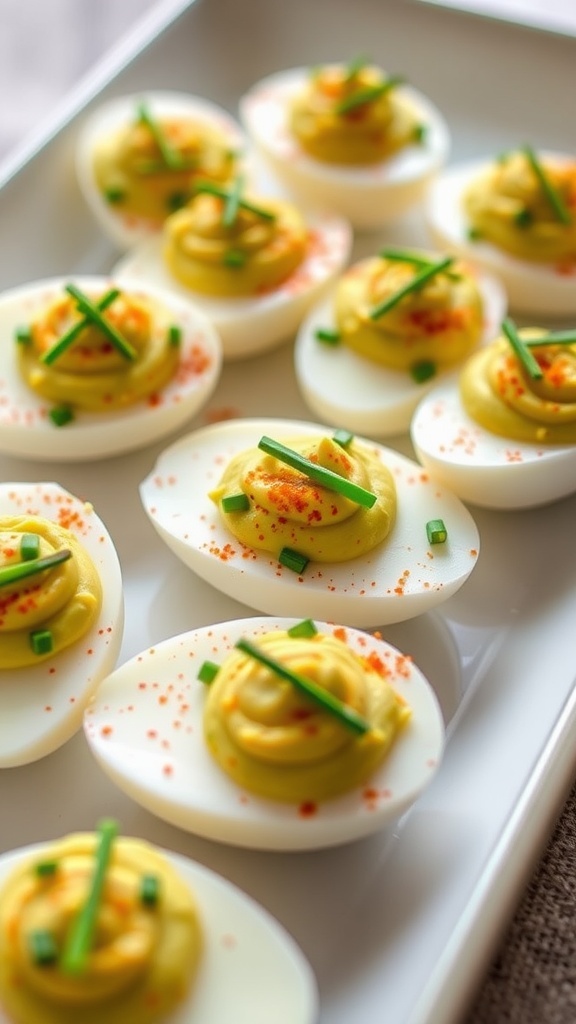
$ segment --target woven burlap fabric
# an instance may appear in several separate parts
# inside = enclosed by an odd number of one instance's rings
[[[556,826],[547,849],[528,887],[512,923],[507,932],[465,1024],[576,1024],[576,790],[575,786]]]

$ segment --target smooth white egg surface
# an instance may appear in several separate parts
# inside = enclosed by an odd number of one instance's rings
[[[411,429],[412,441],[419,460],[444,486],[448,487],[464,501],[492,509],[519,509],[545,505],[574,492],[576,488],[576,445],[539,445],[507,439],[491,433],[470,418],[461,404],[457,379],[453,377],[425,396],[414,414]]]
[[[475,565],[479,549],[479,535],[471,515],[451,492],[440,486],[416,463],[371,441],[365,442],[392,471],[397,491],[398,507],[396,522],[386,541],[365,556],[337,564],[310,562],[302,575],[281,565],[270,553],[243,547],[226,528],[208,494],[217,484],[227,462],[237,453],[256,446],[264,434],[277,440],[299,436],[331,436],[320,425],[287,420],[248,419],[230,421],[193,432],[165,450],[141,486],[141,501],[153,525],[171,550],[203,579],[230,596],[259,611],[283,615],[306,615],[363,627],[401,621],[415,616],[448,598],[465,582]],[[449,536],[445,544],[429,545],[425,523],[442,518]]]
[[[158,851],[178,873],[191,890],[198,908],[203,928],[204,946],[198,974],[190,993],[178,1009],[165,1018],[165,1024],[261,1024],[316,1024],[318,1009],[317,987],[310,966],[294,940],[266,910],[228,881],[207,868],[183,856],[162,849]],[[22,863],[41,854],[47,844],[37,844],[0,855],[0,885],[4,883],[10,873]],[[12,1023],[0,1005],[0,1024]]]
[[[389,669],[388,682],[410,705],[412,716],[379,769],[366,784],[341,797],[317,803],[286,804],[258,797],[240,788],[224,774],[208,752],[201,727],[206,686],[196,678],[203,661],[221,662],[239,637],[254,638],[275,629],[287,629],[297,621],[262,617],[225,622],[174,637],[135,657],[102,682],[85,716],[85,731],[90,747],[105,772],[129,795],[153,813],[179,827],[212,839],[244,847],[283,850],[299,850],[326,847],[358,839],[395,822],[431,780],[442,754],[444,730],[442,716],[434,691],[414,663],[385,641],[346,627],[344,642],[360,655],[378,658]],[[320,632],[338,632],[335,626],[315,621]]]
[[[304,152],[288,127],[288,111],[290,103],[309,78],[310,68],[296,68],[274,74],[255,84],[240,100],[240,114],[241,120],[259,155],[287,189],[305,203],[337,211],[350,220],[355,228],[373,230],[399,218],[412,206],[421,200],[433,178],[446,161],[450,143],[448,128],[441,114],[428,99],[412,87],[405,85],[398,89],[409,103],[418,119],[426,128],[423,140],[417,144],[407,146],[387,159],[374,164],[354,167],[330,164],[314,159]]]
[[[84,709],[98,682],[114,668],[122,640],[124,610],[121,571],[114,544],[105,526],[90,504],[74,496],[55,483],[0,483],[0,515],[8,517],[38,516],[51,521],[71,532],[85,549],[95,565],[102,584],[103,600],[97,620],[75,644],[32,665],[16,668],[0,668],[0,767],[5,768],[29,763],[47,755],[65,743],[81,726]]]
[[[6,349],[0,372],[0,451],[6,454],[35,459],[76,461],[101,458],[135,450],[164,437],[188,421],[210,397],[219,379],[222,361],[221,342],[215,329],[195,307],[153,287],[142,288],[119,278],[75,277],[47,279],[15,288],[0,295],[0,324]],[[49,306],[65,294],[64,287],[71,282],[89,296],[100,295],[109,288],[117,287],[127,295],[147,297],[158,304],[159,314],[153,321],[152,338],[158,339],[174,325],[180,330],[178,367],[170,381],[161,390],[122,408],[92,411],[74,406],[74,399],[69,403],[73,413],[70,420],[59,426],[50,417],[56,403],[36,393],[24,379],[19,366],[17,332],[42,315]]]
[[[163,242],[159,239],[148,240],[121,258],[113,272],[138,287],[158,286],[173,293],[178,300],[190,302],[209,319],[221,338],[224,358],[229,360],[243,358],[271,349],[293,335],[310,307],[319,300],[346,264],[351,251],[352,235],[349,224],[340,217],[305,214],[310,229],[309,244],[305,259],[295,272],[279,286],[265,293],[254,297],[219,299],[193,292],[170,274],[163,257]]]
[[[435,376],[418,384],[408,373],[382,366],[360,355],[346,345],[322,342],[316,335],[318,329],[335,329],[333,297],[329,297],[317,306],[303,322],[297,336],[294,355],[296,376],[302,395],[310,409],[322,420],[374,438],[387,438],[407,431],[415,408],[424,394],[450,371],[438,370]],[[506,309],[506,296],[498,280],[491,275],[479,271],[478,282],[484,305],[484,327],[482,341],[487,342],[497,334]]]
[[[161,230],[161,221],[124,211],[121,203],[109,202],[98,183],[95,171],[94,155],[99,146],[135,121],[139,105],[145,103],[154,119],[170,118],[188,121],[217,130],[225,139],[230,151],[238,154],[239,166],[243,167],[247,141],[240,126],[228,112],[211,101],[189,94],[160,89],[118,97],[95,108],[87,117],[81,127],[76,144],[76,165],[77,179],[83,196],[104,233],[121,249],[126,249]],[[166,215],[171,212],[167,207]]]
[[[468,186],[487,166],[488,161],[472,161],[448,169],[431,185],[425,208],[425,219],[434,243],[448,251],[463,256],[497,276],[501,281],[506,291],[510,308],[517,313],[540,315],[555,318],[569,317],[576,314],[576,265],[559,266],[522,260],[485,241],[470,240],[468,223],[463,210],[463,195]]]

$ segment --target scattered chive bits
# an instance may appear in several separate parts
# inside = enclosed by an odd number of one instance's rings
[[[51,932],[46,929],[39,929],[32,930],[28,937],[29,950],[31,959],[34,964],[40,966],[48,966],[53,964],[57,961],[59,952],[55,937]]]
[[[531,212],[528,208],[521,208],[514,217],[515,224],[520,228],[526,228],[530,226],[533,222],[533,216]]]
[[[287,631],[288,635],[293,638],[310,638],[318,633],[317,628],[313,620],[308,618],[303,620],[289,628]]]
[[[36,863],[34,867],[34,871],[37,877],[53,877],[58,869],[58,862],[55,860],[44,860]]]
[[[20,557],[24,561],[40,558],[40,539],[38,534],[30,533],[23,533],[20,542]]]
[[[305,570],[309,561],[308,557],[288,547],[283,547],[279,554],[278,559],[280,564],[298,574],[302,574]]]
[[[30,633],[30,642],[33,652],[37,655],[42,655],[50,653],[53,648],[53,637],[52,632],[48,629],[44,629],[40,630],[37,630]]]
[[[424,383],[436,375],[437,369],[436,364],[430,360],[422,360],[410,366],[410,374],[413,380],[417,383]]]
[[[221,507],[223,512],[230,513],[230,512],[247,511],[250,507],[250,502],[248,496],[243,492],[241,492],[236,494],[224,496],[221,500]]]
[[[154,907],[158,904],[160,893],[160,886],[158,876],[151,874],[144,874],[141,880],[140,891],[140,900],[145,906]]]
[[[338,345],[341,340],[341,336],[339,331],[335,329],[325,328],[320,327],[315,330],[314,335],[317,340],[328,345]]]
[[[171,347],[180,347],[182,340],[182,329],[178,325],[172,324],[168,329],[168,342]]]
[[[354,438],[354,434],[346,429],[340,428],[333,433],[332,438],[337,444],[344,448],[348,447]]]
[[[438,544],[444,544],[447,540],[447,530],[443,520],[441,519],[435,519],[427,522],[426,525],[426,531],[428,540],[431,545]]]
[[[166,205],[169,212],[175,212],[183,208],[188,201],[188,195],[182,191],[177,193],[174,193],[169,196],[166,201]]]
[[[243,250],[237,249],[228,249],[223,254],[222,258],[224,265],[232,269],[241,269],[246,263],[247,259],[247,255]]]
[[[113,205],[117,205],[123,202],[126,198],[126,191],[119,187],[110,186],[104,190],[104,197],[109,204]]]
[[[427,125],[420,123],[415,126],[413,134],[414,141],[418,144],[421,144],[425,141],[427,133]]]
[[[21,326],[16,328],[15,333],[15,339],[18,344],[27,345],[31,343],[32,339],[32,329],[28,326]]]
[[[217,663],[207,660],[202,663],[199,669],[197,676],[198,680],[206,685],[210,685],[214,680],[219,671],[220,667]]]
[[[48,414],[50,419],[56,427],[63,427],[74,419],[74,413],[70,406],[64,405],[60,406],[56,406],[51,409]]]

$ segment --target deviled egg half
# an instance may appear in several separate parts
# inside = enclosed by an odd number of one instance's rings
[[[576,491],[576,331],[549,331],[544,328],[519,328],[508,318],[502,325],[502,334],[489,346],[470,357],[460,374],[431,391],[418,406],[412,422],[412,440],[419,459],[442,484],[449,487],[464,500],[487,508],[516,509],[545,505]]]
[[[295,345],[295,372],[304,400],[321,419],[378,439],[407,432],[415,407],[426,392],[477,347],[495,336],[506,310],[506,294],[497,279],[464,260],[426,251],[388,248],[376,255],[354,264],[343,273],[329,297],[316,306],[300,327]]]
[[[303,203],[335,211],[349,219],[355,228],[373,230],[395,220],[420,201],[437,172],[445,163],[449,149],[449,131],[441,114],[426,97],[396,76],[390,76],[376,66],[359,60],[344,64],[329,64],[313,69],[301,67],[277,73],[258,81],[240,100],[240,118],[261,160],[287,190]]]
[[[213,326],[194,307],[152,287],[137,287],[118,278],[86,277],[37,281],[6,292],[0,296],[0,325],[7,348],[0,377],[0,452],[35,459],[82,460],[95,459],[137,449],[166,436],[189,420],[210,397],[218,381],[222,360],[221,342]]]
[[[52,752],[69,739],[81,725],[83,711],[98,682],[114,668],[121,643],[123,630],[123,596],[121,571],[114,545],[107,529],[90,504],[74,496],[55,483],[0,483],[0,767],[11,767],[32,762]]]
[[[476,160],[447,169],[431,187],[426,206],[426,220],[435,245],[475,262],[500,278],[506,290],[511,310],[518,314],[556,318],[574,317],[576,313],[576,157],[559,153],[534,151],[531,146],[501,154],[496,160]]]
[[[184,205],[193,194],[195,183],[200,180],[224,185],[245,166],[245,137],[239,125],[227,111],[210,101],[190,94],[168,91],[154,91],[118,97],[97,107],[90,113],[82,126],[76,145],[76,166],[78,180],[83,196],[104,232],[119,248],[126,249],[159,230],[167,216]]]

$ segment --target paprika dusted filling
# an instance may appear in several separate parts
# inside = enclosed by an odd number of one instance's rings
[[[317,483],[305,473],[256,448],[243,451],[230,460],[216,488],[209,495],[218,507],[225,525],[243,545],[249,548],[267,551],[278,557],[284,548],[292,549],[307,559],[322,562],[343,562],[363,555],[382,543],[393,527],[396,513],[396,489],[392,475],[374,449],[354,438],[345,448],[330,437],[303,437],[291,438],[285,442],[292,450],[302,455],[314,465],[323,467],[373,493],[376,501],[368,508],[327,486]],[[226,498],[244,495],[243,509],[226,512]]]
[[[87,552],[72,532],[51,521],[35,516],[0,517],[0,669],[6,670],[34,664],[63,650],[75,643],[93,626],[99,616],[102,600],[102,589],[99,574]]]
[[[455,260],[440,260],[432,254],[390,254],[364,260],[353,266],[340,279],[335,296],[335,318],[340,341],[365,358],[392,369],[409,372],[426,363],[441,368],[453,365],[468,355],[480,340],[484,324],[482,299],[474,274],[464,262]],[[435,265],[441,269],[432,272]],[[418,283],[428,273],[428,277]]]
[[[310,637],[300,638],[283,631],[273,631],[260,638],[257,646],[276,661],[316,684],[363,718],[368,728],[361,734],[354,732],[331,713],[265,666],[239,650],[231,652],[220,667],[208,690],[204,714],[204,731],[208,749],[222,769],[240,786],[269,799],[294,803],[326,800],[337,796],[365,782],[383,761],[399,733],[410,718],[410,710],[388,683],[384,665],[376,666],[356,653],[341,639],[333,635],[317,633]]]
[[[576,344],[531,344],[529,350],[536,363],[538,375],[532,377],[505,338],[500,337],[488,347],[473,355],[464,368],[460,380],[460,392],[463,406],[471,417],[492,433],[512,439],[540,444],[576,444]],[[526,328],[517,332],[525,342],[552,337],[542,328]]]

